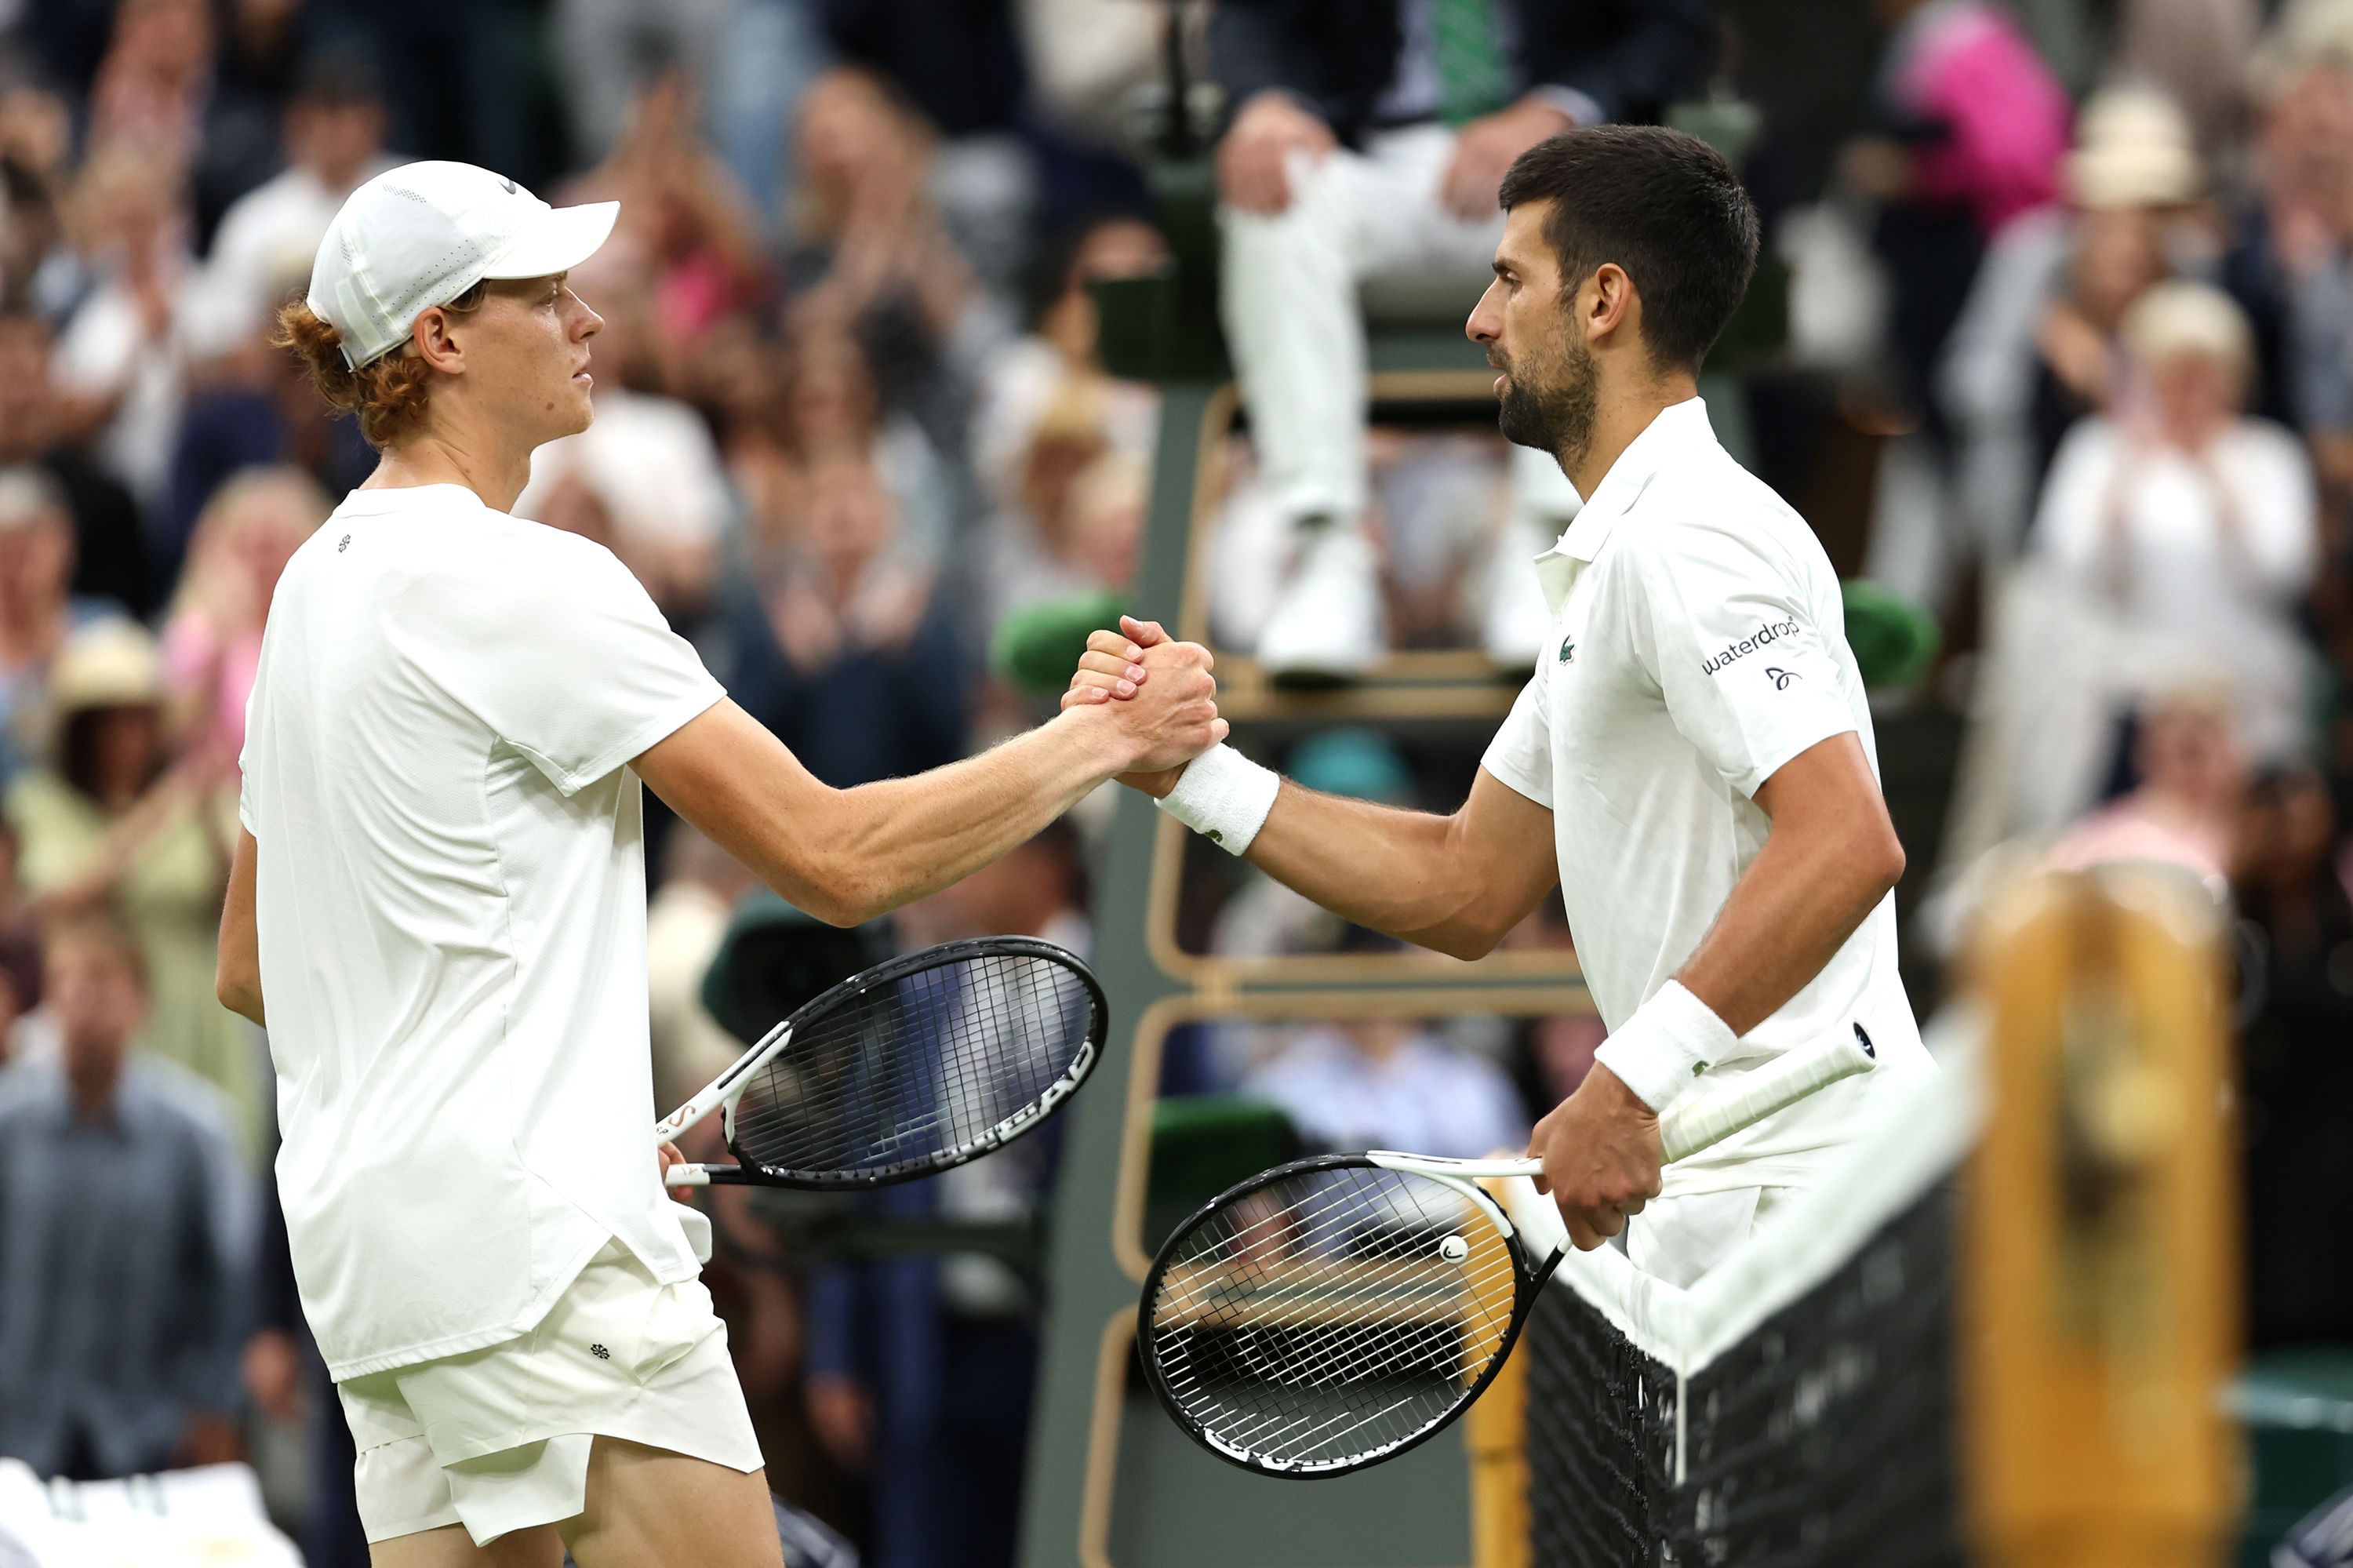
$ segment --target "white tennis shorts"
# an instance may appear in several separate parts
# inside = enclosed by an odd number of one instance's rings
[[[1749,1187],[1651,1200],[1628,1223],[1627,1258],[1639,1271],[1687,1288],[1727,1256],[1776,1206],[1788,1201],[1797,1189],[1783,1187]]]
[[[762,1467],[757,1442],[709,1291],[697,1280],[664,1286],[617,1241],[598,1252],[539,1326],[513,1339],[467,1353],[353,1378],[337,1386],[355,1441],[357,1506],[370,1542],[462,1522],[478,1546],[514,1531],[573,1518],[583,1511],[591,1444],[599,1434],[687,1455],[749,1473]]]

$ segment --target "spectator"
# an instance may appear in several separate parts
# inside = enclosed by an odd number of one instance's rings
[[[112,34],[89,97],[87,146],[102,151],[137,146],[180,179],[194,170],[202,148],[203,118],[208,102],[215,36],[212,7],[203,0],[123,0],[114,12]]]
[[[75,196],[77,242],[92,269],[96,284],[68,322],[56,349],[56,384],[70,401],[69,434],[90,436],[100,461],[132,493],[151,527],[164,513],[168,471],[186,392],[186,324],[203,307],[201,290],[188,250],[187,218],[179,200],[179,175],[171,164],[153,152],[125,144],[94,153],[79,176]],[[157,539],[151,531],[149,554],[167,565],[177,561],[177,541]]]
[[[161,637],[165,684],[182,721],[178,726],[180,753],[224,774],[233,773],[243,747],[247,701],[254,681],[268,610],[278,580],[295,550],[326,519],[332,504],[314,482],[298,469],[251,470],[217,491],[196,525],[185,573]]]
[[[46,938],[46,994],[61,1049],[55,1062],[17,1065],[0,1080],[0,1453],[25,1460],[43,1476],[90,1480],[236,1457],[237,1290],[245,1268],[244,1194],[227,1190],[222,1120],[194,1110],[185,1085],[168,1084],[138,1049],[150,1010],[140,947],[124,927],[100,913],[57,919]]]
[[[2060,162],[2067,145],[2070,109],[2064,92],[2007,10],[1988,0],[1874,0],[1874,13],[1892,28],[1873,85],[1874,134],[1849,146],[1841,164],[1847,185],[1878,201],[1874,241],[1892,286],[1890,346],[1898,389],[1913,410],[1934,416],[1929,377],[1962,306],[1984,248],[2014,221],[2052,203],[2057,196]]]
[[[1308,1144],[1335,1150],[1403,1149],[1445,1157],[1472,1158],[1525,1146],[1529,1127],[1517,1094],[1504,1071],[1483,1056],[1444,1044],[1421,1025],[1401,1019],[1367,1018],[1309,1026],[1268,1063],[1243,1077],[1240,1092],[1282,1107]]]
[[[374,69],[357,60],[330,57],[307,67],[283,117],[286,168],[237,198],[223,216],[204,268],[202,317],[194,323],[192,351],[200,355],[231,352],[271,325],[288,279],[305,279],[322,238],[350,191],[390,164],[384,152],[385,110]]]
[[[2253,374],[2253,347],[2245,319],[2226,295],[2206,285],[2173,281],[2148,291],[2127,314],[2122,330],[2134,379],[2116,397],[2116,412],[2084,420],[2063,440],[2043,495],[2031,547],[2057,570],[2084,617],[2109,622],[2120,635],[2103,677],[2114,691],[2183,655],[2227,672],[2250,754],[2264,761],[2295,754],[2307,736],[2311,662],[2294,624],[2295,603],[2312,579],[2316,543],[2313,476],[2291,432],[2240,413]]]
[[[218,8],[220,35],[200,149],[194,173],[194,206],[199,249],[210,253],[225,213],[237,199],[279,173],[287,156],[281,135],[288,107],[301,89],[305,43],[301,0],[229,0]]]
[[[2168,100],[2144,90],[2110,90],[2088,102],[2078,122],[2080,140],[2063,165],[2069,207],[2029,214],[2010,224],[1990,245],[1939,369],[1940,397],[1958,440],[1960,489],[1991,560],[2007,561],[2020,546],[2042,482],[2062,437],[2077,417],[2106,409],[2122,371],[2121,322],[2134,301],[2171,271],[2174,253],[2212,245],[2198,202],[2203,177],[2187,120]]]
[[[899,546],[895,503],[869,457],[842,455],[821,461],[809,473],[807,513],[800,533],[778,556],[761,563],[728,615],[729,690],[745,709],[780,736],[815,776],[838,788],[921,771],[965,755],[965,680],[944,610],[934,597],[931,570]]]
[[[1212,58],[1236,111],[1216,156],[1224,242],[1223,320],[1270,493],[1294,536],[1277,603],[1258,641],[1259,660],[1279,680],[1349,680],[1367,671],[1385,652],[1374,551],[1366,535],[1366,354],[1356,287],[1371,279],[1423,272],[1483,277],[1502,226],[1495,201],[1504,169],[1528,145],[1575,124],[1651,116],[1703,79],[1714,41],[1708,8],[1695,0],[1604,0],[1504,6],[1514,26],[1477,31],[1438,26],[1435,5],[1398,0],[1339,8],[1307,0],[1218,7],[1211,17]],[[1552,520],[1534,532],[1556,536],[1577,501],[1549,454],[1528,454],[1514,470],[1520,507]]]
[[[71,523],[71,593],[80,599],[107,600],[142,618],[156,606],[156,586],[150,572],[140,515],[129,491],[65,439],[64,414],[51,375],[52,334],[47,323],[32,313],[0,310],[0,467],[28,465],[47,472]]]
[[[2301,768],[2266,774],[2250,789],[2241,819],[2234,884],[2245,925],[2260,944],[2248,977],[2261,1001],[2242,1038],[2250,1340],[2257,1347],[2353,1341],[2353,1252],[2341,1245],[2337,1220],[2353,1203],[2353,1055],[2343,1044],[2353,1033],[2353,998],[2344,980],[2353,959],[2353,906],[2337,869],[2340,827],[2323,779]]]
[[[69,591],[75,571],[75,543],[63,491],[40,469],[18,467],[0,471],[0,785],[16,777],[42,749],[48,712],[50,672],[72,630],[118,609],[101,601],[77,599]]]
[[[2232,844],[2246,782],[2245,768],[2234,735],[2234,717],[2228,692],[2220,686],[2183,686],[2157,696],[2141,709],[2131,758],[2138,783],[2131,792],[2069,829],[2051,850],[2049,864],[2071,871],[2121,861],[2151,861],[2181,865],[2207,881],[2219,894],[2227,888],[2232,864]]]
[[[268,1107],[259,1048],[246,1024],[219,1007],[214,991],[216,929],[235,829],[233,777],[217,753],[199,753],[173,762],[166,745],[163,666],[153,637],[130,621],[96,620],[72,634],[58,655],[50,684],[51,739],[46,764],[19,777],[5,794],[5,814],[20,840],[19,878],[45,918],[109,905],[120,908],[140,943],[151,1010],[142,1044],[158,1056],[192,1070],[227,1096],[246,1157],[259,1159]]]

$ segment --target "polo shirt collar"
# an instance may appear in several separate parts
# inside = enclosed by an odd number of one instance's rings
[[[1595,560],[1618,519],[1631,509],[1652,479],[1702,444],[1713,447],[1715,441],[1702,397],[1694,397],[1662,409],[1620,454],[1554,547],[1536,558],[1537,573],[1554,613],[1557,614],[1577,567]]]

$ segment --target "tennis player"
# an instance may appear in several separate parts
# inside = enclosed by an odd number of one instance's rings
[[[222,930],[218,990],[224,1003],[269,1029],[284,1143],[276,1163],[301,1298],[355,1437],[358,1510],[380,1568],[490,1563],[555,1568],[567,1544],[584,1568],[776,1568],[781,1560],[758,1450],[680,1206],[668,1202],[652,1156],[640,780],[791,901],[833,923],[856,923],[951,882],[1029,839],[1095,785],[1124,768],[1171,767],[1222,735],[1201,650],[1140,662],[1136,701],[1058,719],[980,756],[923,776],[834,791],[730,701],[617,559],[596,544],[509,515],[536,446],[588,426],[595,315],[565,281],[610,232],[615,204],[552,209],[512,181],[469,164],[423,162],[385,172],[351,195],[319,249],[306,302],[287,308],[280,327],[330,401],[358,415],[381,464],[290,561],[272,600],[248,724],[239,839]]]
[[[1759,1215],[1815,1177],[1870,1101],[1928,1064],[1898,973],[1892,889],[1905,863],[1881,795],[1869,707],[1843,630],[1840,588],[1805,522],[1718,445],[1695,387],[1698,366],[1744,297],[1758,249],[1757,215],[1734,174],[1704,143],[1664,129],[1576,129],[1520,156],[1500,190],[1508,216],[1490,284],[1466,325],[1496,368],[1502,433],[1555,455],[1586,505],[1536,569],[1554,615],[1548,643],[1458,811],[1442,818],[1306,791],[1221,746],[1180,769],[1130,779],[1187,824],[1350,920],[1465,959],[1484,955],[1558,883],[1584,975],[1609,1035],[1582,1086],[1538,1124],[1532,1144],[1576,1244],[1589,1250],[1626,1227],[1631,1262],[1686,1285],[1744,1239]],[[1880,1065],[1663,1173],[1657,1116],[1696,1086],[1727,1085],[1788,1050],[1852,1032],[1874,1046]],[[1116,701],[1119,673],[1162,634],[1132,620],[1094,635],[1065,706]]]

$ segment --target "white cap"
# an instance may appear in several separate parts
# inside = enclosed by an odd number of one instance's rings
[[[333,219],[316,253],[306,302],[313,313],[337,329],[346,364],[356,369],[406,341],[418,313],[454,299],[484,279],[528,279],[565,272],[584,261],[604,243],[618,214],[617,201],[553,208],[513,181],[472,164],[427,160],[405,164],[378,175],[353,191]]]

